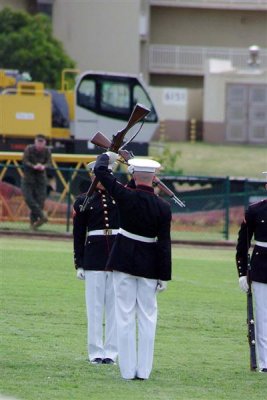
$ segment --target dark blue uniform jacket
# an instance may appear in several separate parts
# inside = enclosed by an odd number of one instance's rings
[[[241,225],[238,236],[238,240],[236,250],[236,263],[239,277],[247,274],[247,253],[251,245],[251,241],[254,235],[255,241],[263,242],[267,243],[267,200],[263,200],[248,207],[248,208],[245,214],[245,218]],[[255,245],[252,255],[251,262],[251,279],[258,282],[267,283],[267,248],[265,247]]]
[[[86,270],[105,270],[105,268],[110,251],[115,239],[114,235],[87,236],[87,232],[92,230],[117,229],[119,228],[119,216],[117,207],[115,202],[106,191],[97,190],[92,196],[85,212],[80,212],[80,206],[83,204],[86,194],[80,195],[75,201],[73,209],[73,227],[74,249],[74,260],[75,268],[82,268]]]
[[[114,199],[115,199],[118,206],[120,217],[120,227],[131,233],[152,238],[157,237],[157,242],[153,243],[146,243],[136,240],[128,238],[120,234],[117,235],[107,263],[107,268],[116,270],[137,276],[153,279],[171,280],[171,244],[170,235],[171,213],[170,205],[155,194],[153,188],[148,186],[137,186],[135,190],[121,185],[107,168],[108,164],[108,156],[104,154],[99,156],[96,162],[94,171],[96,176]]]

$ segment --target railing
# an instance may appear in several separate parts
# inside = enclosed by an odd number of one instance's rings
[[[267,0],[150,0],[150,6],[165,6],[179,7],[209,8],[233,9],[256,10],[267,10]]]
[[[48,169],[48,177],[52,188],[53,186],[52,194],[46,202],[46,207],[51,221],[55,223],[66,224],[68,230],[70,219],[69,215],[71,206],[79,190],[79,186],[83,182],[88,180],[88,188],[90,183],[86,168],[87,164],[95,159],[96,155],[52,154],[52,167]],[[20,188],[21,180],[23,177],[23,167],[21,162],[23,153],[15,152],[0,152],[0,221],[28,221],[28,213],[26,205],[23,200],[22,192]]]
[[[197,75],[201,76],[204,75],[206,59],[214,58],[224,60],[230,60],[234,67],[244,69],[248,68],[247,62],[249,58],[248,49],[217,47],[204,47],[186,46],[164,45],[150,45],[149,52],[149,73],[171,73],[191,75]],[[260,61],[260,68],[267,69],[267,49],[260,49],[259,57]]]
[[[250,202],[254,202],[266,197],[264,189],[264,180],[241,180],[224,177],[211,177],[167,176],[161,175],[160,179],[186,204],[186,208],[181,208],[162,192],[158,194],[171,204],[173,214],[172,225],[172,240],[197,240],[202,242],[206,240],[213,241],[229,240],[232,236],[236,236],[240,224],[243,218],[244,210]],[[47,213],[49,222],[41,227],[40,231],[49,234],[69,234],[72,230],[72,208],[75,197],[81,192],[85,192],[90,184],[88,172],[83,164],[77,168],[55,167],[50,171],[54,177],[61,178],[61,184],[49,192],[45,204],[45,209]],[[20,186],[23,171],[19,162],[12,164],[0,163],[0,234],[6,232],[29,232],[29,211],[25,203]],[[120,182],[126,183],[128,178],[126,172],[115,172]],[[6,177],[14,177],[16,173],[19,179],[16,184],[11,184]],[[81,182],[86,184],[81,189]]]

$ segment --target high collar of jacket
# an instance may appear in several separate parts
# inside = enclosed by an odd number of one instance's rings
[[[136,188],[138,190],[145,191],[147,192],[154,193],[154,191],[153,187],[146,185],[137,185]]]

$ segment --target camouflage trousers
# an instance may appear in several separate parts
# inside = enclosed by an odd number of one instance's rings
[[[32,224],[39,219],[44,219],[44,214],[43,210],[44,208],[44,204],[47,194],[47,186],[46,179],[42,178],[43,179],[35,179],[34,181],[30,180],[30,181],[23,179],[21,187],[24,198],[26,203],[30,210],[30,220],[31,224]]]

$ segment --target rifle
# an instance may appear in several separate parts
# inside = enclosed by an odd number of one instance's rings
[[[158,177],[155,177],[154,179],[154,183],[166,194],[177,204],[181,207],[186,207],[184,203],[166,186]]]
[[[250,255],[248,252],[247,259],[247,272],[248,286],[249,286],[247,294],[247,320],[248,334],[247,334],[250,351],[250,370],[254,372],[257,368],[256,353],[255,332],[254,316],[253,307],[253,298],[251,286],[251,272]]]
[[[91,142],[95,144],[98,137],[98,141],[101,137],[104,142],[105,146],[99,146],[106,148],[106,150],[120,154],[121,156],[125,155],[125,157],[129,157],[129,152],[122,149],[120,152],[120,147],[122,147],[123,141],[127,133],[134,125],[142,120],[149,114],[150,110],[141,104],[137,103],[134,108],[125,128],[119,131],[112,136],[112,140],[110,142],[104,135],[99,132],[92,138]],[[93,193],[99,181],[95,176],[87,192],[83,203],[81,207],[81,212],[85,211],[89,201],[90,197]],[[135,137],[141,128],[140,128],[135,135],[127,141],[127,145]]]
[[[154,183],[177,204],[181,207],[185,207],[185,205],[168,187],[157,177],[154,178]],[[99,132],[92,138],[91,142],[96,145],[105,149],[109,149],[111,147],[111,143],[109,139],[104,135],[100,132]],[[118,152],[126,162],[131,158],[131,154],[128,151],[121,148]]]

